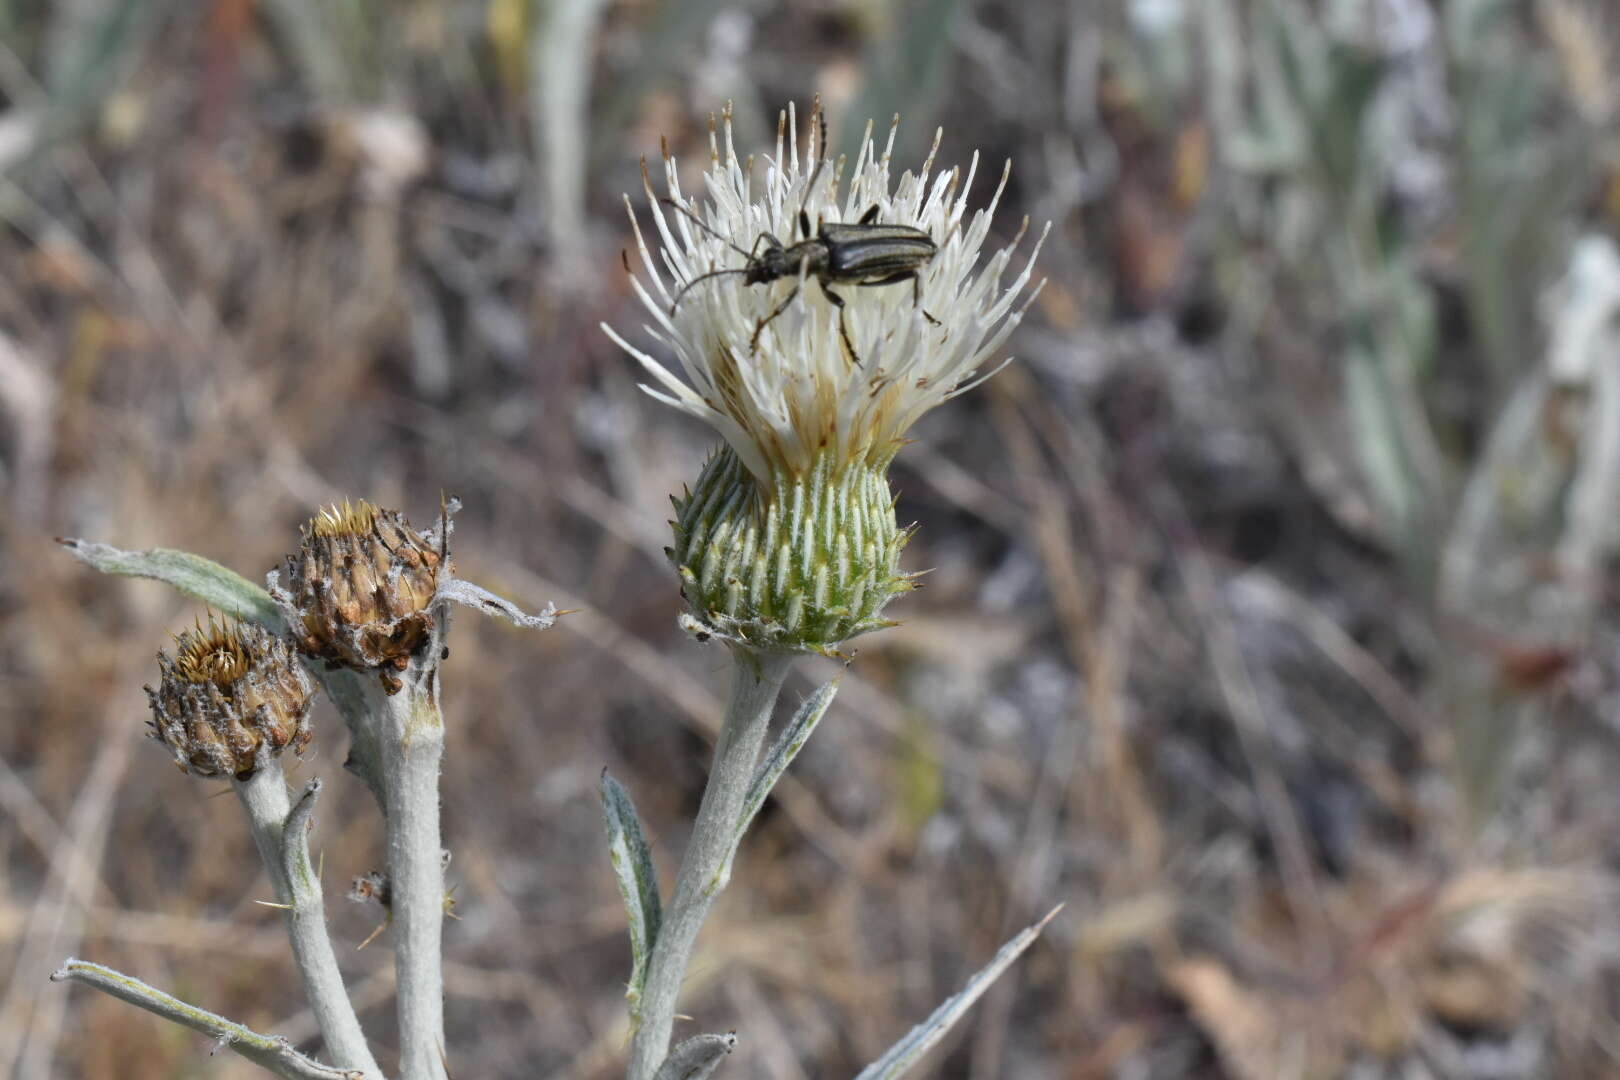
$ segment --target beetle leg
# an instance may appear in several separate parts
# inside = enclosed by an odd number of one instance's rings
[[[912,274],[912,305],[919,310],[923,318],[935,325],[940,325],[940,321],[928,313],[928,309],[922,307],[922,279],[916,274]]]
[[[785,311],[797,296],[801,287],[798,283],[793,288],[780,304],[768,315],[758,322],[750,342],[750,353],[756,352],[759,339],[764,327]]]
[[[913,283],[914,304],[920,308],[920,278],[915,270],[904,270],[879,279],[860,282],[860,287],[875,287],[896,284],[909,280]],[[935,326],[941,323],[925,309],[921,309],[925,318]]]
[[[839,328],[843,343],[856,367],[862,366],[860,358],[849,336],[845,319],[845,301],[842,296],[832,291],[825,280],[817,278],[824,296],[838,309]]]
[[[875,222],[879,212],[880,208],[878,204],[874,203],[861,217],[858,221],[858,224],[865,225],[869,225]]]

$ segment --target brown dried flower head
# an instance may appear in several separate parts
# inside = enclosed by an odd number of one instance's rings
[[[410,659],[432,636],[434,615],[432,609],[441,575],[453,572],[445,550],[413,529],[400,512],[380,509],[364,501],[325,508],[304,527],[301,551],[287,560],[287,589],[294,615],[293,636],[301,651],[331,663],[363,671],[383,669],[404,670]]]
[[[271,757],[290,747],[300,754],[312,738],[308,718],[315,688],[293,651],[282,641],[255,624],[227,621],[219,624],[210,616],[209,623],[177,635],[172,655],[159,652],[160,680],[158,688],[145,687],[153,712],[151,735],[170,749],[182,771],[205,777],[249,778]]]

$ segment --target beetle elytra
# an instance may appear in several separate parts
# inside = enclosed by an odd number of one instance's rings
[[[747,259],[743,267],[714,270],[694,277],[680,289],[670,307],[672,314],[693,286],[722,275],[742,274],[745,285],[765,284],[789,277],[815,278],[825,298],[839,310],[839,328],[844,347],[858,366],[861,361],[850,339],[844,317],[845,299],[830,287],[835,284],[870,287],[912,282],[914,301],[920,305],[920,270],[939,250],[929,233],[911,226],[876,223],[879,207],[875,204],[854,224],[820,221],[812,237],[806,203],[826,162],[826,118],[819,114],[821,155],[806,187],[797,222],[800,239],[788,246],[770,232],[760,232],[750,251],[741,248],[700,220],[691,210],[667,196],[660,200],[690,219],[699,228],[723,242]],[[757,322],[749,345],[755,351],[764,328],[787,309],[802,288],[798,283],[770,313]],[[938,322],[924,310],[929,321]]]

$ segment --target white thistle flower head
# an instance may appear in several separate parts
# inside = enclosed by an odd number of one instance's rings
[[[998,351],[1041,286],[1027,287],[1044,234],[1009,287],[1001,287],[1019,237],[980,265],[993,215],[1006,183],[1010,161],[988,205],[969,214],[967,202],[979,161],[976,152],[964,177],[958,168],[932,175],[939,137],[917,173],[905,172],[891,189],[891,158],[899,117],[879,153],[869,124],[846,192],[839,196],[845,162],[815,168],[825,154],[818,102],[812,111],[807,152],[801,156],[793,106],[780,116],[775,151],[757,185],[753,158],[739,159],[733,143],[729,106],[718,130],[710,123],[710,167],[704,178],[707,203],[682,196],[675,159],[664,153],[668,197],[712,230],[662,206],[648,179],[645,186],[661,247],[655,258],[631,210],[636,245],[649,280],[633,279],[633,286],[652,319],[647,331],[673,354],[685,379],[605,326],[615,341],[641,363],[656,385],[643,387],[653,396],[711,425],[762,483],[777,469],[804,475],[824,451],[832,450],[839,464],[887,465],[922,414],[995,374]],[[918,281],[875,286],[829,283],[844,302],[844,327],[856,356],[845,346],[838,310],[815,282],[793,274],[768,284],[744,285],[740,274],[726,274],[695,284],[671,310],[682,287],[715,270],[740,271],[765,234],[787,246],[806,238],[798,233],[801,208],[814,232],[820,223],[855,223],[874,207],[878,224],[911,226],[929,235],[939,250],[918,269]],[[799,295],[771,318],[795,288]]]
[[[801,157],[793,107],[779,121],[776,147],[757,192],[754,161],[739,159],[733,144],[729,108],[711,131],[705,202],[684,198],[673,158],[663,155],[672,211],[667,213],[642,170],[661,247],[655,259],[632,211],[631,220],[647,280],[631,279],[652,320],[645,329],[674,356],[685,379],[605,326],[604,330],[643,365],[654,385],[642,387],[653,396],[713,426],[725,441],[691,490],[676,500],[675,545],[669,551],[692,611],[689,630],[752,648],[831,652],[847,638],[888,624],[879,617],[890,597],[914,587],[914,576],[899,572],[899,555],[910,533],[897,526],[886,470],[913,425],[928,410],[995,374],[997,352],[1041,287],[1028,288],[1039,241],[1007,288],[1002,285],[1019,238],[980,262],[994,211],[1007,181],[1006,170],[987,207],[968,214],[967,197],[977,166],[931,175],[940,135],[918,173],[905,172],[891,188],[890,165],[898,119],[880,153],[868,127],[846,191],[840,198],[845,162],[828,163],[818,101],[812,111],[807,153]],[[793,273],[759,275],[758,253],[820,238],[821,224],[858,222],[920,230],[933,253],[918,260],[915,279],[866,282],[846,272],[818,274],[807,260]],[[832,262],[832,249],[811,252]]]

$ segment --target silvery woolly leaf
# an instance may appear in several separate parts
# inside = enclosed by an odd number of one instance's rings
[[[657,939],[662,917],[661,903],[656,875],[649,848],[632,801],[627,791],[604,770],[601,777],[601,793],[611,861],[626,910],[632,949],[632,971],[627,990],[633,1022],[639,1015],[639,1002],[645,982],[647,963]]]
[[[706,1080],[714,1074],[720,1064],[736,1046],[737,1038],[734,1031],[723,1035],[701,1035],[688,1039],[677,1045],[655,1074],[654,1080]]]
[[[838,679],[822,685],[803,702],[757,769],[751,783],[737,824],[736,837],[740,839],[762,806],[766,798],[802,748],[829,707],[838,689]]]
[[[139,551],[124,550],[107,544],[64,537],[58,541],[75,557],[101,572],[124,576],[149,578],[161,581],[225,614],[261,625],[274,633],[280,633],[284,627],[280,610],[264,589],[224,566],[198,555],[173,549],[156,548]]]

